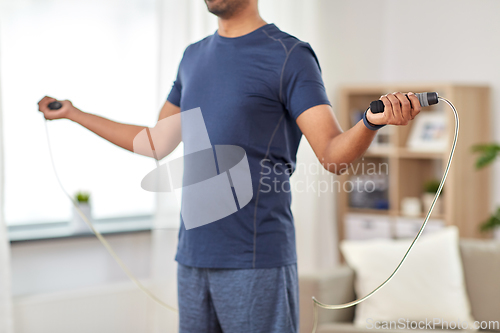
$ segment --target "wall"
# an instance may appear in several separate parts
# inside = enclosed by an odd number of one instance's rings
[[[500,22],[497,17],[500,12],[500,2],[493,0],[465,1],[430,1],[422,1],[416,12],[416,17],[425,15],[425,20],[419,20],[415,18],[404,18],[403,13],[413,11],[410,6],[395,6],[395,1],[387,1],[388,10],[387,15],[395,19],[386,22],[386,51],[387,57],[384,66],[384,79],[388,81],[401,81],[416,80],[484,83],[489,85],[492,89],[492,126],[499,124],[500,92],[500,44],[497,39],[500,34]],[[495,166],[495,176],[493,188],[493,204],[500,204],[500,166],[497,162]],[[407,45],[396,53],[389,51],[397,48],[397,41],[409,36],[415,36],[413,46]],[[500,132],[493,130],[495,140],[500,141]],[[474,110],[459,110],[459,112],[474,112]],[[433,8],[428,13],[424,8]]]
[[[334,100],[337,89],[343,84],[382,82],[443,82],[488,84],[492,89],[492,126],[499,125],[500,90],[500,44],[497,39],[500,34],[500,22],[497,17],[500,12],[500,2],[495,0],[430,0],[408,1],[386,0],[362,0],[340,1],[320,0],[322,20],[321,37],[322,43],[317,47],[321,58],[325,80]],[[500,204],[500,166],[497,162],[495,169],[493,204]],[[495,141],[500,141],[500,133],[493,130]],[[459,110],[459,112],[474,112],[474,110]]]

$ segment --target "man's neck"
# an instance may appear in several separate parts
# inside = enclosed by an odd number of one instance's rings
[[[218,33],[220,36],[227,37],[231,38],[238,37],[248,34],[263,26],[267,24],[260,16],[257,10],[249,8],[240,13],[228,19],[218,18]]]

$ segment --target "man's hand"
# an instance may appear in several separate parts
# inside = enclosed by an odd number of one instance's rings
[[[66,118],[70,120],[71,116],[80,111],[79,109],[75,108],[69,100],[59,101],[62,105],[61,109],[53,110],[49,109],[48,105],[53,102],[57,100],[51,97],[46,96],[38,102],[39,111],[43,113],[45,118],[49,120],[60,119]]]
[[[414,119],[417,114],[420,113],[421,107],[419,100],[413,92],[409,92],[407,97],[398,91],[397,93],[389,94],[381,96],[380,100],[384,103],[384,112],[375,114],[369,110],[366,115],[368,122],[374,125],[407,125],[410,121]]]

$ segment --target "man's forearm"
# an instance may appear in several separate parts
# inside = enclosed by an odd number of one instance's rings
[[[359,121],[355,126],[331,139],[330,143],[327,148],[327,152],[324,154],[325,160],[321,161],[325,168],[333,173],[340,174],[348,167],[348,165],[361,156],[367,150],[376,134],[376,132],[367,128],[363,123],[363,121]]]
[[[298,125],[302,132],[306,137],[322,165],[328,170],[334,173],[339,174],[343,172],[351,163],[362,155],[368,148],[376,134],[376,131],[367,128],[362,120],[346,132],[342,132],[330,105],[326,105],[322,104],[311,108],[302,113],[296,120]],[[394,93],[385,95],[380,98],[384,104],[384,112],[375,114],[370,111],[366,112],[366,121],[374,126],[389,125],[407,125],[421,111],[421,105],[416,95],[410,92],[406,95],[399,92]]]
[[[120,123],[95,115],[78,110],[74,110],[67,118],[79,124],[105,139],[118,146],[133,152],[133,141],[139,132],[140,132],[147,127]]]
[[[77,108],[68,100],[63,100],[57,101],[62,105],[57,109],[50,109],[49,104],[58,100],[52,97],[45,96],[38,103],[39,111],[43,113],[44,117],[49,120],[62,119],[69,119],[79,124],[112,143],[120,147],[138,154],[158,159],[162,159],[173,151],[179,144],[182,138],[181,133],[180,108],[166,100],[161,110],[156,125],[152,128],[141,126],[119,123],[99,116],[84,112]]]

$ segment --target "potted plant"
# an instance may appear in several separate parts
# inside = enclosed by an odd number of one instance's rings
[[[440,181],[436,179],[432,179],[424,182],[424,192],[421,198],[424,211],[426,213],[429,209],[432,203],[440,185]],[[437,214],[443,214],[443,207],[441,195],[436,202],[433,212]],[[442,191],[441,194],[442,195],[444,191]]]
[[[85,215],[87,219],[92,220],[91,209],[90,197],[90,193],[85,191],[79,191],[75,193],[74,198],[81,212]],[[75,233],[87,233],[90,231],[88,226],[79,213],[75,207],[73,207],[73,211],[72,228]]]
[[[481,231],[488,231],[493,230],[495,234],[495,239],[500,239],[500,207],[498,207],[496,213],[489,217],[481,226]]]
[[[476,161],[476,169],[481,169],[489,165],[494,162],[496,158],[500,153],[500,145],[493,143],[487,144],[477,145],[472,148],[473,152],[480,154]],[[495,213],[488,218],[480,227],[480,230],[484,232],[492,231],[495,239],[500,241],[500,207],[498,207]]]

